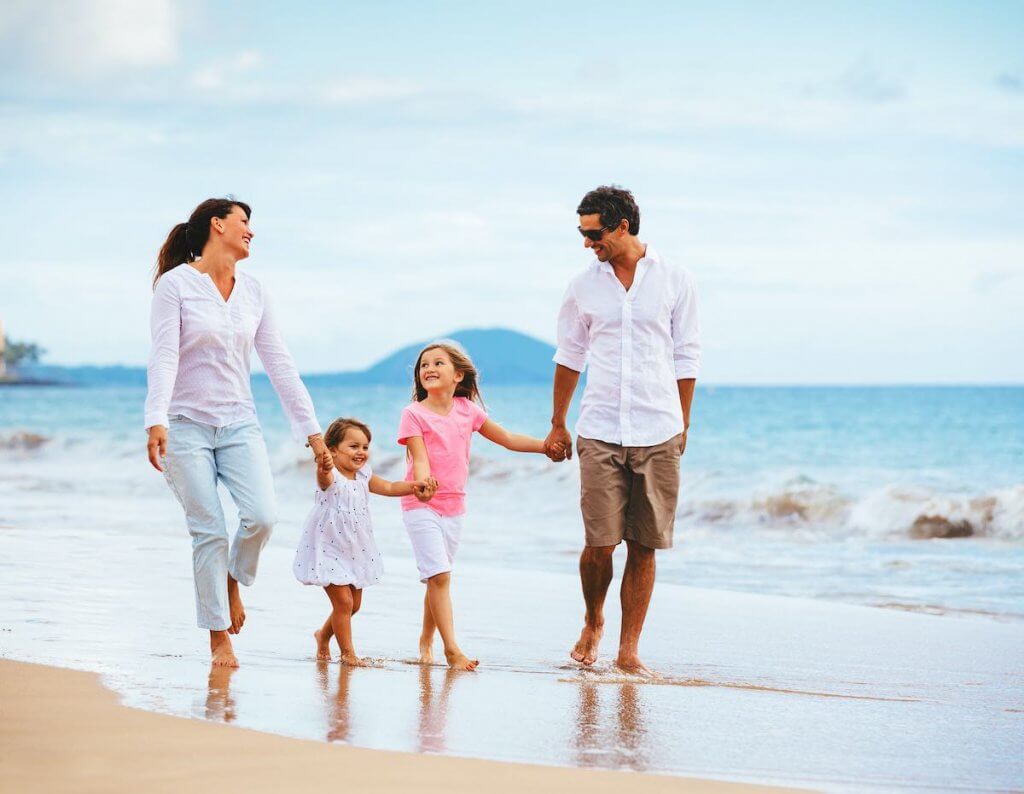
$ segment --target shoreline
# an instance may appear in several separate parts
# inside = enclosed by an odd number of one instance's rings
[[[411,787],[427,792],[551,792],[585,789],[592,794],[619,793],[627,789],[638,794],[677,792],[712,794],[795,791],[799,789],[630,772],[500,762],[443,755],[367,749],[289,737],[238,727],[138,710],[120,704],[116,694],[102,685],[98,674],[0,658],[0,695],[4,718],[0,733],[0,791],[18,791],[175,792],[207,785],[226,791],[273,792],[340,784],[368,792],[405,792]]]

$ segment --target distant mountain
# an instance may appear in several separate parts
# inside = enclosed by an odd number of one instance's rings
[[[517,384],[550,383],[553,372],[552,358],[555,348],[550,344],[513,330],[496,328],[460,330],[439,338],[455,340],[468,351],[481,374],[483,384]],[[305,382],[320,384],[410,385],[416,356],[426,343],[438,339],[430,339],[404,347],[362,371],[303,375]],[[122,385],[146,385],[146,369],[141,367],[99,366],[66,367],[47,365],[22,366],[18,372],[22,377],[81,386]],[[261,372],[253,379],[266,379]]]

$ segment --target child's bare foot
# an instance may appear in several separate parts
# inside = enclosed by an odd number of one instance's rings
[[[317,645],[316,660],[327,661],[331,661],[330,641],[330,637],[325,637],[323,629],[319,629],[314,632],[314,636]]]
[[[226,667],[235,668],[239,667],[239,663],[233,651],[231,640],[226,631],[219,631],[215,632],[211,631],[210,636],[210,641],[212,660],[212,666],[217,667]]]
[[[598,657],[598,648],[603,632],[603,626],[593,626],[586,624],[583,629],[579,639],[570,655],[572,659],[586,666],[594,664]]]
[[[434,663],[434,659],[432,650],[433,644],[433,639],[426,639],[421,636],[419,644],[419,658],[418,660],[420,664],[429,665]]]
[[[353,653],[346,652],[342,652],[341,657],[342,664],[357,667],[368,667],[373,665],[369,660],[359,657]]]
[[[652,670],[642,663],[637,654],[620,651],[615,664],[618,669],[628,674],[640,676],[652,679],[657,679],[662,677],[660,674]]]
[[[459,650],[454,651],[445,651],[445,655],[450,668],[454,670],[461,670],[470,671],[475,670],[479,664],[479,660],[472,660]]]
[[[238,582],[228,574],[228,588],[229,610],[231,622],[231,626],[227,631],[232,634],[238,634],[240,631],[245,621],[246,615],[243,603],[240,596]]]

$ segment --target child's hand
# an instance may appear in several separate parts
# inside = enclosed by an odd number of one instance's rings
[[[332,472],[334,467],[333,457],[328,449],[325,448],[321,455],[317,459],[317,467],[319,472],[326,474]]]
[[[424,502],[428,502],[433,496],[436,491],[437,485],[436,481],[431,476],[427,479],[413,482],[414,494],[419,501]]]

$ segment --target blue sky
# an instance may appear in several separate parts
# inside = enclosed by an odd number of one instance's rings
[[[575,228],[578,198],[596,184],[615,182],[632,188],[642,208],[641,238],[692,270],[698,282],[705,339],[704,381],[722,383],[1023,382],[1024,359],[1024,3],[682,3],[492,4],[468,3],[213,3],[163,0],[13,1],[0,8],[0,315],[11,337],[40,341],[54,363],[145,363],[152,261],[168,229],[208,195],[235,194],[253,205],[254,253],[244,265],[271,287],[293,353],[304,372],[358,368],[410,341],[469,326],[508,326],[551,340],[563,286],[588,261]]]

